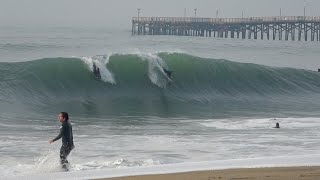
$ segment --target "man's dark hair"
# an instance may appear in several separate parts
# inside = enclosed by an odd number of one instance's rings
[[[60,112],[61,115],[62,113],[62,115],[65,119],[67,122],[69,120],[69,116],[67,112]]]

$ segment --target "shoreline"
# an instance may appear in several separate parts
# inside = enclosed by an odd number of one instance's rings
[[[162,174],[144,175],[126,176],[122,177],[104,178],[94,179],[97,180],[187,180],[248,180],[320,180],[320,166],[303,166],[301,167],[280,167],[258,168],[241,168],[235,169],[215,170],[199,171],[195,171],[176,173]]]
[[[47,180],[52,179],[56,180],[61,179],[77,179],[112,180],[164,180],[320,180],[320,155],[314,155],[293,156],[281,157],[271,157],[247,159],[235,159],[200,162],[190,162],[174,164],[167,164],[142,167],[113,168],[78,171],[60,172],[38,172],[41,174],[30,174],[17,176],[5,177],[3,179],[28,179],[39,180],[45,179]]]

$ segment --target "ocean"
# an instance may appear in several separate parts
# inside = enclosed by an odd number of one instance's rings
[[[69,157],[70,171],[78,171],[132,167],[146,167],[165,164],[255,158],[318,154],[320,131],[320,79],[319,42],[250,40],[175,36],[131,36],[130,29],[87,27],[0,27],[0,172],[4,177],[8,176],[60,172],[59,157],[60,140],[51,145],[47,142],[58,134],[60,124],[57,119],[58,112],[68,111],[73,128],[75,148]],[[97,80],[93,75],[93,62],[100,68],[101,80]],[[173,71],[170,81],[163,68]],[[273,128],[276,122],[280,123],[280,129]]]

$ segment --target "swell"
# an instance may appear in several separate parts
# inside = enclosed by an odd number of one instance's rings
[[[316,72],[289,68],[278,68],[252,64],[238,63],[226,60],[201,58],[186,54],[172,53],[161,53],[159,54],[116,54],[108,56],[100,56],[77,58],[49,58],[25,62],[11,63],[0,63],[0,98],[3,103],[20,104],[28,104],[33,107],[59,105],[68,105],[72,102],[75,109],[79,106],[89,109],[105,109],[99,106],[111,106],[114,111],[121,111],[121,108],[137,107],[141,106],[145,109],[147,103],[158,102],[155,106],[163,108],[163,102],[166,102],[168,110],[170,105],[196,106],[200,108],[199,104],[209,107],[218,107],[222,111],[225,106],[234,108],[248,105],[247,109],[271,109],[276,104],[288,104],[305,102],[306,104],[312,102],[312,97],[320,95],[320,74]],[[101,70],[102,80],[98,81],[93,77],[92,68],[93,61]],[[173,71],[172,82],[164,71],[164,69]],[[120,110],[114,110],[114,107],[120,107]]]

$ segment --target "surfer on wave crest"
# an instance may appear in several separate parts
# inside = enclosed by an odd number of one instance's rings
[[[100,80],[101,78],[100,69],[95,65],[97,64],[93,63],[93,73],[95,77],[96,78]]]

